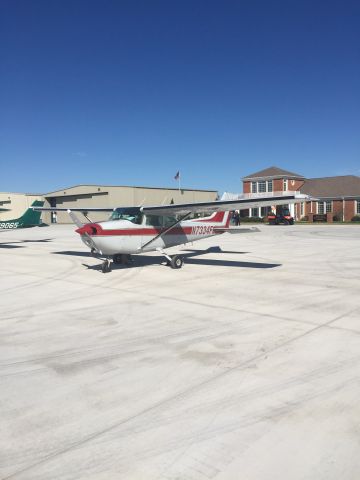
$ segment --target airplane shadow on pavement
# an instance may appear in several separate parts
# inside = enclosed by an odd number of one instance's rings
[[[4,242],[0,243],[0,248],[8,249],[23,248],[24,248],[24,245],[19,245],[17,244],[30,243],[45,243],[53,240],[51,239],[44,239],[42,240],[26,240],[14,241]]]
[[[211,247],[205,250],[182,250],[179,254],[184,258],[184,264],[195,265],[221,266],[242,268],[265,269],[274,268],[282,265],[277,263],[253,262],[220,259],[198,258],[199,257],[210,253],[225,254],[235,254],[242,255],[250,252],[228,251],[221,250],[220,247]],[[132,260],[127,264],[116,264],[112,263],[112,270],[118,270],[132,268],[136,268],[153,265],[166,266],[166,261],[163,256],[157,255],[158,256],[141,255],[137,254],[132,256]],[[66,251],[52,252],[58,255],[69,255],[92,258],[91,252]],[[82,264],[89,269],[99,271],[101,272],[101,263],[94,265],[88,265],[84,263]]]
[[[92,258],[93,256],[90,252],[84,251],[59,251],[57,252],[52,252],[53,254],[60,255],[76,256],[83,257],[87,257]]]

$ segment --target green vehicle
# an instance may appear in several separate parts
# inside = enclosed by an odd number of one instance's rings
[[[14,219],[3,220],[5,221],[0,220],[0,229],[7,229],[28,228],[36,226],[40,226],[42,223],[40,219],[42,213],[34,211],[32,207],[41,207],[44,205],[44,201],[37,200],[32,203],[31,207],[27,209],[21,217]]]

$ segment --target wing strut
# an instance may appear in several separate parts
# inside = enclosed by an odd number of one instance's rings
[[[189,217],[192,212],[189,212],[187,213],[181,217],[174,223],[169,227],[154,237],[149,241],[142,245],[139,249],[140,250],[141,250],[155,241],[170,231],[182,221]]]

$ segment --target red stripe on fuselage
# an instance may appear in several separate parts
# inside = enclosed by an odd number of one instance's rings
[[[92,237],[101,236],[156,236],[167,230],[167,228],[148,226],[150,227],[146,227],[119,229],[104,229],[100,224],[93,223],[82,226],[75,231],[81,235],[87,234]],[[194,227],[204,225],[211,227],[210,223],[214,223],[214,228],[222,226],[221,227],[228,228],[230,221],[230,215],[226,212],[217,212],[215,215],[204,219],[195,219],[190,221],[197,225],[179,226],[175,227],[169,230],[165,235],[192,235]],[[228,214],[225,225],[223,223],[224,219],[226,213]]]
[[[151,236],[158,235],[166,230],[166,228],[153,228],[155,227],[143,228],[115,229],[104,229],[98,224],[87,224],[75,231],[81,235],[87,234],[92,237],[99,236],[140,236],[138,235],[144,236],[148,235]],[[191,234],[192,229],[191,225],[187,227],[176,227],[170,230],[166,235],[187,235]]]
[[[140,235],[144,236],[148,235],[152,236],[154,235],[158,235],[167,229],[145,228],[137,229],[106,230],[102,229],[102,231],[90,236],[110,236],[108,235],[117,236],[121,236],[128,235],[135,236]],[[186,235],[191,234],[192,227],[188,227],[184,228],[175,228],[173,229],[164,235]]]

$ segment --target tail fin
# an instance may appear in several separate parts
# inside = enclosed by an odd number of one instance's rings
[[[0,228],[10,229],[23,228],[31,227],[36,226],[41,224],[40,218],[42,213],[34,211],[31,207],[42,207],[44,203],[44,201],[35,200],[32,204],[30,208],[27,209],[21,217],[15,219],[5,220],[0,222]]]
[[[221,227],[228,228],[230,223],[230,212],[228,211],[220,211],[212,214],[211,216],[203,218],[196,219],[194,220],[199,222],[206,223],[211,223],[209,222],[216,224],[217,227]]]
[[[31,208],[28,208],[22,216],[17,219],[20,223],[23,228],[25,227],[29,227],[33,226],[40,225],[41,221],[40,222],[41,212],[35,211]],[[37,200],[32,203],[31,207],[41,207],[44,205],[44,201],[41,201]]]

